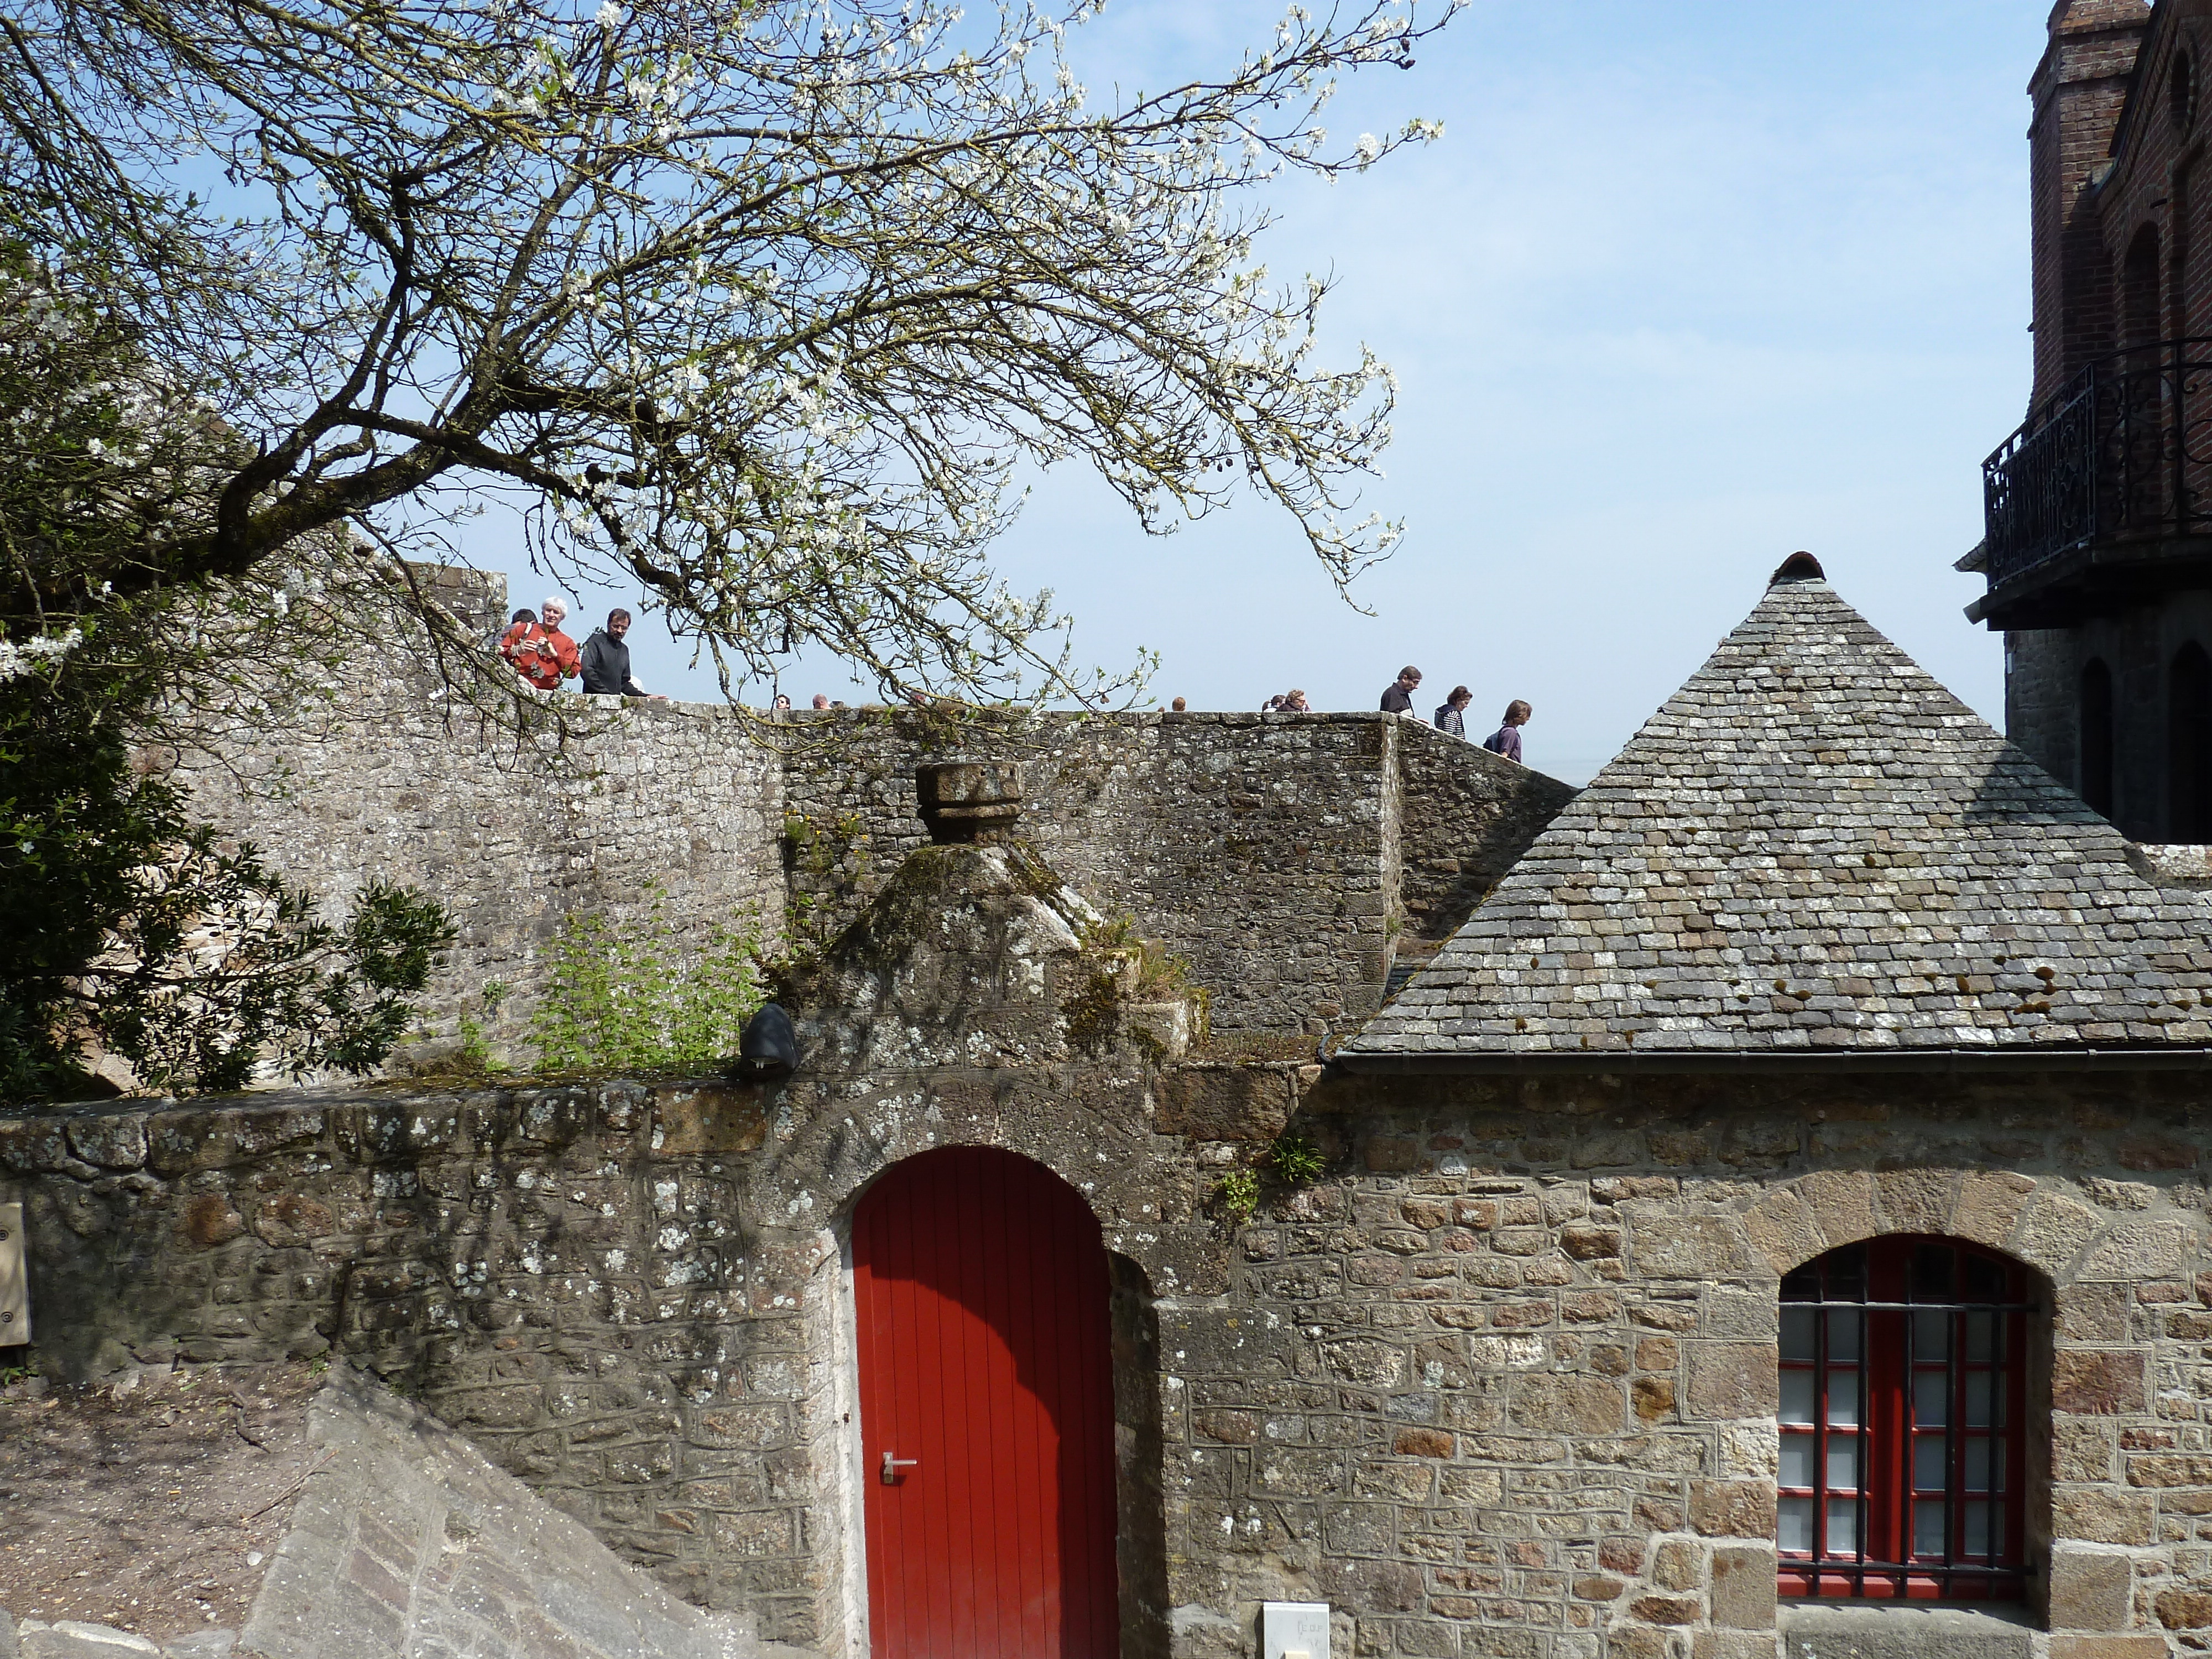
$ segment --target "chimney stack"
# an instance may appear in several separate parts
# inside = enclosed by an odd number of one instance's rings
[[[915,771],[919,811],[934,843],[993,842],[1007,837],[1021,811],[1024,790],[1020,765],[1011,763],[957,761],[921,765]]]

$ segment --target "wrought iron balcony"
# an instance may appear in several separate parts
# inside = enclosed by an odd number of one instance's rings
[[[1990,587],[1968,614],[2001,627],[2045,626],[2077,618],[2093,567],[2104,598],[2198,582],[2212,567],[2212,338],[2187,338],[2131,348],[2090,363],[2063,392],[2041,407],[1984,463],[1985,536],[1979,562]]]

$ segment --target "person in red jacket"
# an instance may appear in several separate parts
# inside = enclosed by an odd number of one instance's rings
[[[500,643],[500,653],[531,685],[545,691],[558,689],[563,679],[574,678],[580,672],[578,647],[558,626],[567,615],[565,605],[556,598],[548,598],[541,606],[542,623],[531,619],[527,608],[516,611],[514,620]]]

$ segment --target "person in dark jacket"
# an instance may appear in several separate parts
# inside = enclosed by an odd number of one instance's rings
[[[624,639],[631,623],[630,612],[617,608],[610,613],[605,628],[594,631],[582,647],[580,657],[584,690],[588,694],[630,696],[665,702],[667,698],[647,693],[634,678],[630,671],[630,653]]]
[[[1455,688],[1445,702],[1435,711],[1434,724],[1438,730],[1465,738],[1463,712],[1472,701],[1472,692],[1464,685]]]
[[[1396,680],[1382,692],[1380,705],[1382,712],[1403,715],[1413,711],[1413,694],[1421,683],[1422,676],[1418,667],[1408,665],[1401,670]]]

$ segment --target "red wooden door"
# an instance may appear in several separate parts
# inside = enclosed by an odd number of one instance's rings
[[[872,1653],[878,1659],[1111,1659],[1119,1650],[1108,1272],[1099,1226],[1079,1194],[1038,1164],[993,1148],[950,1148],[919,1155],[895,1166],[862,1196],[853,1231]]]

